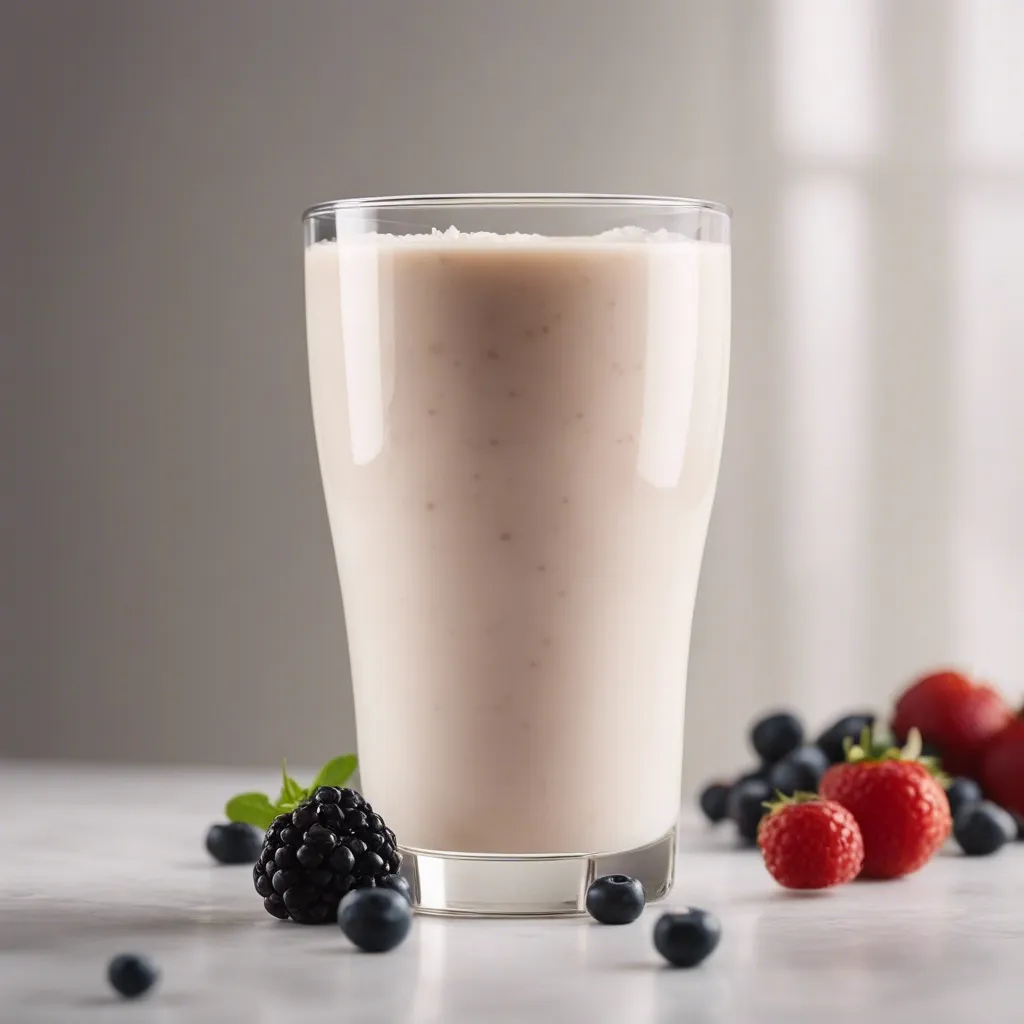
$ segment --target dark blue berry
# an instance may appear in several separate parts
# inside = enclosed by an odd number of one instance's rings
[[[254,864],[259,856],[263,838],[263,834],[249,824],[237,822],[222,824],[214,824],[208,831],[206,837],[206,849],[219,862],[225,864]]]
[[[758,779],[751,779],[733,786],[729,796],[728,805],[728,815],[736,824],[740,836],[749,843],[756,842],[758,827],[762,819],[768,812],[764,804],[772,798],[772,792],[768,784]]]
[[[721,937],[721,925],[718,919],[710,912],[695,908],[682,913],[665,913],[658,920],[655,926],[653,936],[656,949],[671,965],[688,968],[696,966],[709,956],[718,945]]]
[[[873,728],[875,721],[875,714],[867,712],[846,714],[827,728],[817,737],[816,744],[825,754],[831,764],[843,762],[846,756],[845,742],[848,738],[854,743],[859,743],[864,728]]]
[[[147,992],[158,980],[159,972],[154,963],[147,957],[136,954],[120,954],[112,959],[108,966],[108,979],[112,987],[121,995],[127,998],[136,998]]]
[[[1003,847],[1017,831],[1015,822],[1010,814],[996,805],[987,801],[974,804],[969,804],[961,808],[954,821],[954,836],[965,854],[973,856],[984,856],[993,854]]]
[[[823,751],[818,746],[802,746],[788,754],[772,766],[767,782],[772,793],[778,792],[790,796],[797,792],[815,793],[825,772],[829,766],[829,762]]]
[[[963,777],[953,779],[947,788],[946,793],[952,815],[954,820],[961,809],[967,806],[979,803],[983,800],[982,790],[978,783],[971,779]]]
[[[586,894],[586,909],[595,920],[603,924],[614,925],[631,923],[641,915],[645,906],[645,895],[643,887],[637,879],[625,875],[618,874],[599,877],[589,887]]]
[[[767,782],[771,769],[771,765],[763,764],[757,767],[749,769],[736,778],[733,783],[733,788],[738,785],[748,781],[755,780]]]
[[[401,893],[390,887],[356,889],[343,898],[339,907],[338,920],[342,933],[359,948],[367,952],[383,952],[393,949],[405,939],[411,929],[412,911],[409,902]]]
[[[389,874],[383,878],[378,882],[378,886],[392,889],[402,894],[411,905],[412,902],[412,892],[410,884],[406,878],[397,874]]]
[[[779,760],[802,743],[804,736],[803,726],[795,716],[788,712],[778,712],[765,717],[756,722],[752,729],[750,738],[753,748],[763,762],[771,764]]]
[[[702,790],[699,799],[700,808],[707,819],[712,823],[718,823],[726,817],[728,798],[731,787],[726,784],[716,782],[708,785]]]

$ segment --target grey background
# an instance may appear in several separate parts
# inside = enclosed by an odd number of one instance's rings
[[[1019,445],[1021,290],[1004,268],[1022,263],[1024,172],[1019,119],[999,119],[1024,99],[1017,58],[961,42],[965,24],[996,40],[1024,29],[1013,3],[906,0],[898,4],[842,3],[640,0],[444,0],[440,2],[272,0],[0,0],[0,84],[3,88],[0,367],[0,686],[0,755],[216,763],[314,762],[354,745],[342,612],[314,451],[304,350],[299,212],[313,201],[349,195],[447,191],[624,191],[698,195],[728,201],[736,211],[734,356],[729,429],[695,625],[687,729],[687,780],[740,760],[744,718],[766,704],[796,702],[816,724],[846,704],[881,703],[909,673],[948,658],[972,661],[1018,692],[1024,553],[1011,511],[1024,493]],[[802,348],[831,303],[785,269],[790,217],[802,189],[838,184],[863,206],[864,318],[843,319],[838,363]],[[864,76],[828,55],[851,16],[867,33],[844,43],[868,61],[877,140],[860,148],[848,94]],[[993,226],[960,261],[955,210],[987,209],[992,200],[1013,232]],[[811,80],[779,107],[793,46],[803,47]],[[828,420],[851,392],[829,367],[860,367],[854,419]],[[803,559],[802,521],[817,524],[811,559]],[[969,337],[975,312],[983,334],[981,349]]]

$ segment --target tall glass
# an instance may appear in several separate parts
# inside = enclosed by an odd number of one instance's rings
[[[584,195],[469,195],[349,200],[318,205],[304,214],[307,333],[315,431],[346,616],[364,792],[398,836],[417,907],[426,912],[457,914],[568,914],[581,912],[588,883],[597,875],[622,872],[640,878],[650,900],[665,895],[672,883],[682,760],[685,686],[692,612],[718,471],[726,410],[730,328],[729,213],[719,205],[687,199]]]

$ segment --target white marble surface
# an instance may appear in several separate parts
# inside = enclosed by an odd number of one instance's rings
[[[949,849],[914,878],[894,883],[859,883],[822,896],[798,897],[777,889],[754,852],[734,852],[725,834],[710,834],[693,820],[686,825],[676,890],[664,906],[695,904],[714,910],[724,922],[723,942],[715,956],[694,972],[663,968],[649,940],[657,906],[633,925],[609,929],[583,919],[521,922],[418,919],[411,938],[392,954],[373,956],[355,952],[334,927],[304,928],[272,921],[252,889],[250,869],[215,866],[202,848],[203,835],[228,794],[257,780],[224,774],[4,766],[0,774],[0,1021],[22,1024],[37,1022],[317,1022],[485,1024],[568,1022],[730,1024],[789,1024],[881,1020],[958,1024],[977,1017],[989,1024],[1024,1020],[1024,843],[989,859],[968,860]],[[138,1004],[119,1003],[105,985],[106,960],[119,951],[147,951],[164,972],[160,988]]]

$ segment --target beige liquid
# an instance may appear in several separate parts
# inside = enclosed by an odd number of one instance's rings
[[[690,623],[721,453],[729,358],[729,250],[726,245],[651,239],[638,234],[583,240],[505,238],[490,236],[395,238],[368,236],[306,249],[306,290],[312,399],[323,480],[343,595],[353,674],[363,789],[407,847],[464,852],[538,853],[623,851],[653,841],[673,826],[678,813]]]

